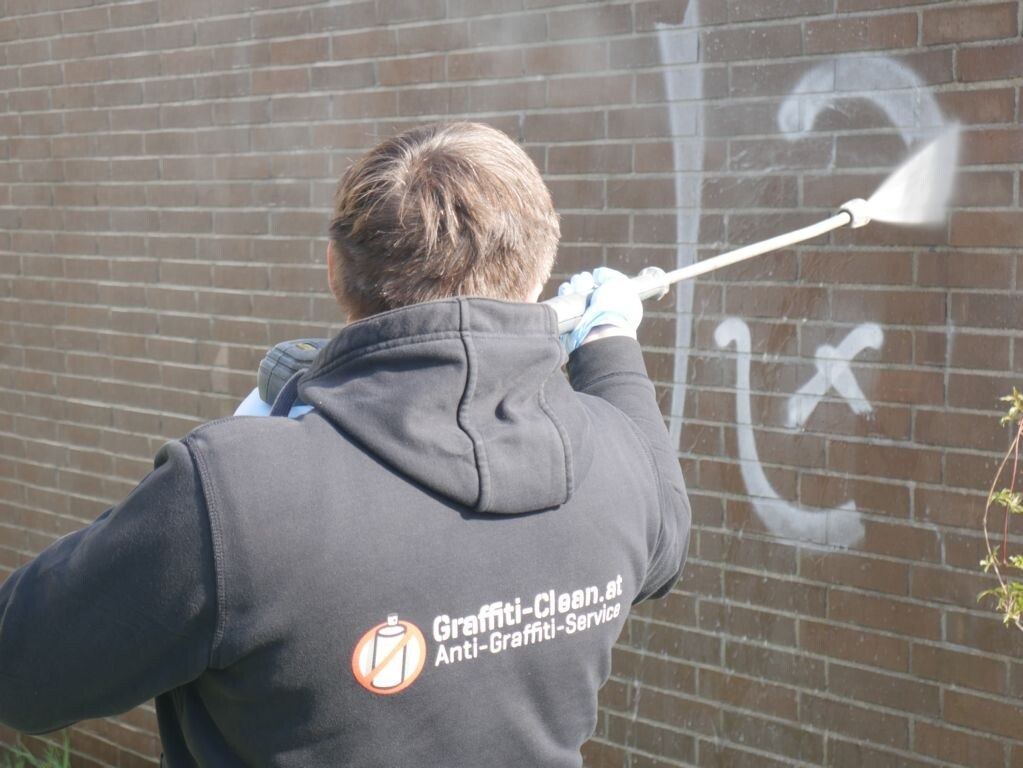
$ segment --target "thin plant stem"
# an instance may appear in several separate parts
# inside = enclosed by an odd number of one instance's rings
[[[1010,494],[1014,493],[1016,480],[1018,475],[1020,442],[1023,435],[1023,419],[1021,419],[1017,433],[1012,445],[1013,459],[1013,465],[1012,474],[1010,480]],[[1010,512],[1007,506],[1004,513],[1003,536],[1003,543],[1002,552],[1003,564],[1008,565],[1008,524]]]

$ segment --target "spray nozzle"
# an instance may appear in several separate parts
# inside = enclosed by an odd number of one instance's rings
[[[851,219],[849,226],[852,228],[860,228],[870,223],[872,219],[869,210],[869,203],[865,200],[860,198],[856,198],[845,203],[840,207],[840,211],[848,213]]]

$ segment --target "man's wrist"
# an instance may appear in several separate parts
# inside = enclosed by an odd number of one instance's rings
[[[619,336],[624,336],[635,339],[637,336],[628,329],[609,324],[594,326],[580,344],[580,346],[587,344],[598,339]]]

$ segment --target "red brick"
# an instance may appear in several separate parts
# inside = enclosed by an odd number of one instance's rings
[[[893,751],[868,745],[861,740],[853,741],[846,741],[829,734],[828,746],[829,752],[829,764],[837,768],[861,768],[866,765],[875,768],[933,768],[933,763],[925,760],[917,760],[909,757],[901,750]]]
[[[964,131],[961,135],[960,165],[1005,164],[1023,162],[1023,129],[1007,129],[989,128],[984,130]]]
[[[543,74],[557,74],[598,71],[606,68],[608,59],[607,44],[603,42],[584,42],[540,47],[526,49],[524,56],[525,75]]]
[[[973,4],[969,6],[956,8],[943,8],[928,10],[923,13],[922,42],[926,45],[945,43],[962,43],[970,41],[1015,37],[1018,33],[1018,4],[1013,1],[994,4],[982,5]]]
[[[567,107],[607,105],[631,102],[632,77],[628,75],[618,75],[616,76],[561,78],[551,80],[548,84],[547,106],[566,108]]]
[[[947,722],[987,733],[991,733],[1010,738],[1016,738],[1023,728],[1023,711],[1015,701],[998,700],[949,689],[945,693],[944,710],[945,718]]]
[[[807,579],[861,588],[866,590],[896,594],[907,594],[909,590],[909,567],[905,564],[852,555],[831,553],[817,556],[807,555],[802,558],[800,564],[800,575]]]
[[[903,712],[914,713],[935,718],[941,713],[940,689],[937,685],[912,680],[905,676],[877,672],[831,663],[828,669],[828,693],[840,698],[873,704]]]
[[[964,124],[1013,123],[1016,110],[1016,92],[1011,87],[987,90],[976,90],[940,93],[937,97],[937,102],[943,113],[948,114]],[[964,174],[960,173],[956,185],[960,185]]]
[[[1007,375],[997,376],[979,373],[969,374],[952,373],[948,378],[948,403],[951,407],[991,411],[992,410],[1001,411],[1000,398],[1010,391],[1015,382],[1013,377]]]
[[[746,746],[790,759],[808,762],[812,764],[821,764],[824,754],[824,738],[822,734],[813,733],[798,725],[786,725],[773,720],[764,720],[748,713],[738,713],[725,710],[723,716],[725,732],[730,734],[734,740]],[[730,761],[728,765],[736,765]]]
[[[311,69],[311,88],[316,89],[330,89],[344,91],[371,86],[375,84],[375,72],[372,63],[365,63],[318,66]],[[314,101],[325,102],[323,98],[318,98]],[[351,95],[346,93],[345,102]]]
[[[155,23],[160,19],[159,3],[154,0],[150,1],[116,5],[110,8],[111,26],[138,26]]]
[[[6,43],[4,49],[6,56],[6,63],[10,65],[46,61],[50,55],[49,44],[45,41],[26,41]]]
[[[557,113],[547,112],[526,115],[523,126],[523,137],[526,142],[550,142],[581,141],[604,138],[604,115],[600,112],[587,112]]]
[[[960,645],[972,652],[978,651],[1013,657],[1017,657],[1020,650],[1020,633],[1008,631],[1000,618],[992,613],[984,615],[948,610],[946,614],[946,640],[949,645]],[[971,606],[975,604],[975,600],[971,600]]]
[[[1023,213],[1013,211],[991,212],[969,211],[953,212],[951,227],[951,244],[957,246],[972,247],[976,246],[999,247],[1023,247]]]
[[[1006,691],[1006,661],[970,653],[964,653],[941,647],[915,643],[913,647],[913,660],[912,671],[914,675],[932,680],[1003,695]]]
[[[706,668],[701,668],[699,678],[699,692],[701,697],[733,706],[752,709],[755,711],[791,720],[797,720],[797,697],[793,689],[730,673]]]
[[[59,13],[40,13],[38,14],[9,20],[4,26],[4,30],[0,35],[5,40],[24,40],[35,37],[47,37],[57,35],[61,32],[61,19]],[[12,31],[16,24],[16,32]],[[8,13],[15,13],[10,9]],[[39,9],[33,7],[34,11]]]
[[[473,47],[495,46],[506,45],[511,41],[518,45],[545,41],[547,33],[547,21],[545,13],[516,13],[512,15],[506,15],[470,20],[468,43]],[[474,6],[474,10],[482,5],[482,0],[462,0]]]
[[[947,364],[952,368],[999,370],[1006,370],[1010,369],[1011,347],[1011,340],[1003,336],[985,335],[960,332],[953,337],[951,352]]]
[[[279,66],[291,66],[310,63],[315,63],[329,59],[331,41],[327,36],[276,41],[271,41],[270,46],[270,63]]]
[[[962,528],[975,529],[984,509],[984,496],[979,494],[927,488],[919,488],[915,494],[916,517],[921,520],[943,526],[950,526]]]
[[[443,56],[419,57],[383,60],[378,63],[378,77],[380,85],[397,85],[414,83],[433,82],[443,79],[444,73],[445,61]]]
[[[888,482],[879,482],[872,479],[851,478],[847,476],[818,474],[805,471],[800,474],[799,501],[807,506],[818,509],[829,509],[836,508],[851,501],[856,504],[857,509],[863,511],[873,511],[893,517],[909,517],[910,495],[906,487]]]
[[[308,90],[310,86],[310,71],[306,69],[278,69],[274,70],[257,70],[252,73],[252,93],[257,94],[273,94],[285,92],[299,92]]]
[[[909,722],[904,716],[865,708],[821,697],[808,695],[801,700],[801,722],[819,728],[823,728],[856,737],[874,744],[888,745],[905,750],[909,743]]]
[[[213,49],[213,69],[221,69],[253,68],[269,64],[269,44],[265,41],[257,41],[252,43],[217,47]]]
[[[727,6],[728,22],[742,22],[803,16],[823,15],[831,13],[833,9],[833,3],[828,0],[762,0],[756,3],[741,3]]]
[[[415,27],[403,27],[398,32],[397,45],[399,54],[410,54],[466,48],[470,40],[467,21],[454,21]],[[382,55],[375,52],[375,56]]]
[[[804,53],[815,54],[867,50],[892,49],[912,47],[917,41],[917,16],[913,14],[897,14],[893,15],[844,18],[826,21],[811,21],[806,24],[804,36]]]
[[[917,261],[918,281],[923,285],[954,288],[977,288],[998,289],[1010,284],[1014,257],[1010,254],[973,252],[967,255],[959,251],[941,251],[932,253],[919,253],[916,257]]]
[[[908,642],[904,639],[865,631],[862,627],[853,628],[802,619],[799,623],[800,647],[813,654],[850,661],[859,664],[882,668],[904,673],[908,671],[910,654]]]
[[[930,4],[933,0],[838,0],[838,12],[845,12],[874,10],[884,10],[909,6],[925,4]]]
[[[561,173],[569,173],[573,174],[586,173],[604,174],[609,173],[626,173],[631,170],[632,158],[632,149],[629,145],[615,144],[585,144],[575,145],[554,146],[549,149],[547,163],[549,172],[556,174]]]
[[[941,454],[936,451],[927,451],[893,446],[860,444],[833,440],[830,444],[830,468],[842,472],[872,476],[899,478],[921,482],[938,482],[941,478]]]
[[[729,671],[767,681],[790,685],[810,690],[822,690],[825,686],[825,662],[808,657],[804,654],[785,651],[769,647],[764,647],[728,640],[725,646],[725,666]]]
[[[769,612],[754,610],[739,606],[702,601],[700,605],[699,625],[703,629],[747,640],[751,640],[785,646],[796,645],[796,626],[794,618]]]
[[[276,38],[296,36],[307,34],[313,31],[311,13],[307,10],[285,10],[272,13],[252,15],[252,33],[255,38]]]
[[[666,657],[660,658],[638,653],[628,648],[618,645],[613,650],[613,666],[616,675],[631,678],[642,684],[688,693],[695,693],[697,672],[695,667]]]
[[[619,742],[634,743],[638,742],[660,754],[669,754],[680,757],[695,755],[695,737],[679,733],[672,728],[667,728],[648,723],[637,723],[632,717],[624,718],[608,715],[607,737]]]
[[[637,700],[636,712],[640,718],[662,722],[671,722],[679,728],[709,735],[720,731],[720,717],[719,710],[707,703],[685,695],[679,695],[648,688]],[[661,768],[654,764],[649,768]]]
[[[332,38],[331,45],[332,56],[335,60],[347,59],[376,58],[390,56],[397,52],[397,33],[390,29],[370,29],[336,35]]]
[[[377,0],[377,18],[380,23],[391,24],[404,21],[418,21],[442,18],[445,14],[445,0]]]
[[[941,636],[941,614],[937,608],[916,603],[900,601],[886,595],[873,595],[836,589],[829,592],[827,614],[828,619],[881,630],[897,634],[936,640]]]
[[[97,7],[65,12],[61,15],[62,33],[67,34],[100,30],[110,26],[110,9],[106,7]]]
[[[791,612],[812,616],[823,616],[826,609],[826,588],[800,581],[775,578],[765,575],[751,574],[733,570],[724,572],[724,593],[731,601],[756,605],[780,611]]]
[[[183,24],[145,28],[144,33],[144,46],[131,46],[135,50],[148,50],[174,48],[186,48],[195,45],[195,27],[190,23]],[[132,39],[127,33],[124,40]]]
[[[945,410],[938,411],[917,409],[914,427],[915,442],[923,444],[995,451],[1003,449],[1005,443],[1003,434],[989,416],[969,413],[961,413]]]
[[[625,765],[629,755],[624,749],[609,743],[595,739],[591,739],[582,746],[582,753],[585,765],[591,768],[611,768],[618,766]],[[601,690],[607,690],[607,686]]]
[[[1004,746],[1000,741],[965,731],[932,724],[924,721],[917,721],[914,725],[914,749],[921,754],[971,768],[980,765],[1001,765],[1004,761]]]
[[[578,9],[551,12],[548,16],[548,34],[551,40],[561,39],[618,35],[630,32],[632,27],[632,9],[630,5],[605,5]]]
[[[340,6],[333,6],[316,8],[312,10],[312,25],[314,30],[327,29],[354,29],[368,27],[377,23],[377,9],[375,0],[357,0]]]
[[[712,62],[778,58],[797,55],[803,52],[803,34],[799,25],[783,25],[706,31],[701,34],[701,48],[705,61]]]
[[[979,569],[966,571],[954,570],[946,566],[933,568],[918,566],[913,570],[911,595],[919,599],[931,602],[942,602],[957,605],[967,605],[976,601],[980,593],[995,586],[994,578],[980,574]]]
[[[1003,45],[990,45],[960,48],[956,51],[958,79],[964,82],[971,82],[1002,79],[1020,76],[1023,72],[1023,43],[1012,43]]]

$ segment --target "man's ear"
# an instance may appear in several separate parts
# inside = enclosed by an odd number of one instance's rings
[[[335,278],[337,267],[337,256],[335,247],[332,240],[328,240],[326,253],[327,261],[327,273],[328,283],[332,291],[335,284]]]
[[[327,249],[327,273],[328,285],[347,321],[351,321],[351,314],[346,307],[338,290],[338,284],[336,280],[339,268],[339,255],[333,241],[328,240]]]

